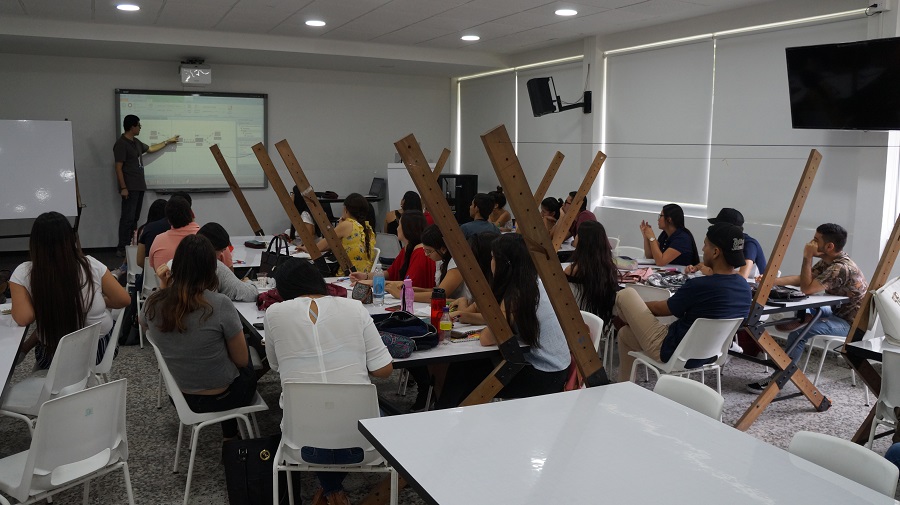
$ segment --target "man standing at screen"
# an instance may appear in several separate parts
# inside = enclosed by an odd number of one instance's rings
[[[140,119],[134,115],[126,115],[123,121],[124,133],[119,137],[114,146],[115,169],[122,202],[118,233],[117,256],[125,257],[125,246],[129,244],[140,215],[146,185],[144,174],[143,154],[156,152],[179,140],[178,134],[159,143],[148,146],[136,138],[140,134],[141,128]]]

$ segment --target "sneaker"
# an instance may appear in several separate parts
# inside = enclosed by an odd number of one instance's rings
[[[769,385],[771,382],[771,378],[767,378],[763,380],[755,383],[746,384],[746,388],[748,392],[758,394],[762,393]]]
[[[743,354],[743,349],[738,343],[736,339],[734,339],[729,350],[738,353]]]

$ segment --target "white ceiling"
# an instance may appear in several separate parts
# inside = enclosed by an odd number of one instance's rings
[[[772,0],[580,0],[576,2],[537,0],[129,0],[142,8],[138,13],[121,12],[115,8],[116,0],[1,0],[0,5],[0,52],[117,58],[125,56],[168,61],[194,56],[205,58],[209,64],[226,63],[354,69],[446,75],[458,75],[502,67],[509,55],[575,41],[591,35],[604,35],[766,3]],[[579,15],[567,18],[554,15],[554,10],[565,7],[577,10]],[[327,25],[317,29],[304,25],[308,19],[322,19]],[[464,34],[480,35],[481,41],[465,42],[459,39]]]

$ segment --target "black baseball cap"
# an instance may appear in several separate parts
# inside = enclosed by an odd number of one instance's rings
[[[745,257],[743,252],[744,244],[744,237],[742,229],[740,227],[724,222],[718,222],[709,227],[706,236],[710,243],[722,250],[725,260],[733,267],[738,268],[745,265]]]
[[[720,223],[721,222],[731,224],[740,227],[742,227],[744,223],[744,217],[739,211],[733,208],[722,208],[715,218],[709,218],[708,221],[712,224]]]

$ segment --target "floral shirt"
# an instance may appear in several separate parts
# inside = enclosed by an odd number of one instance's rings
[[[342,245],[349,257],[351,264],[355,267],[358,272],[368,272],[372,269],[374,257],[374,244],[375,240],[374,233],[368,223],[365,224],[365,229],[358,221],[351,219],[346,220],[352,224],[351,234],[341,239]],[[369,235],[369,247],[368,252],[366,249],[366,235]]]
[[[834,315],[852,323],[862,303],[862,299],[868,288],[866,279],[856,264],[846,253],[842,252],[837,258],[830,262],[821,260],[812,267],[812,274],[816,280],[824,286],[826,294],[836,296],[847,296],[850,300],[834,310]]]

